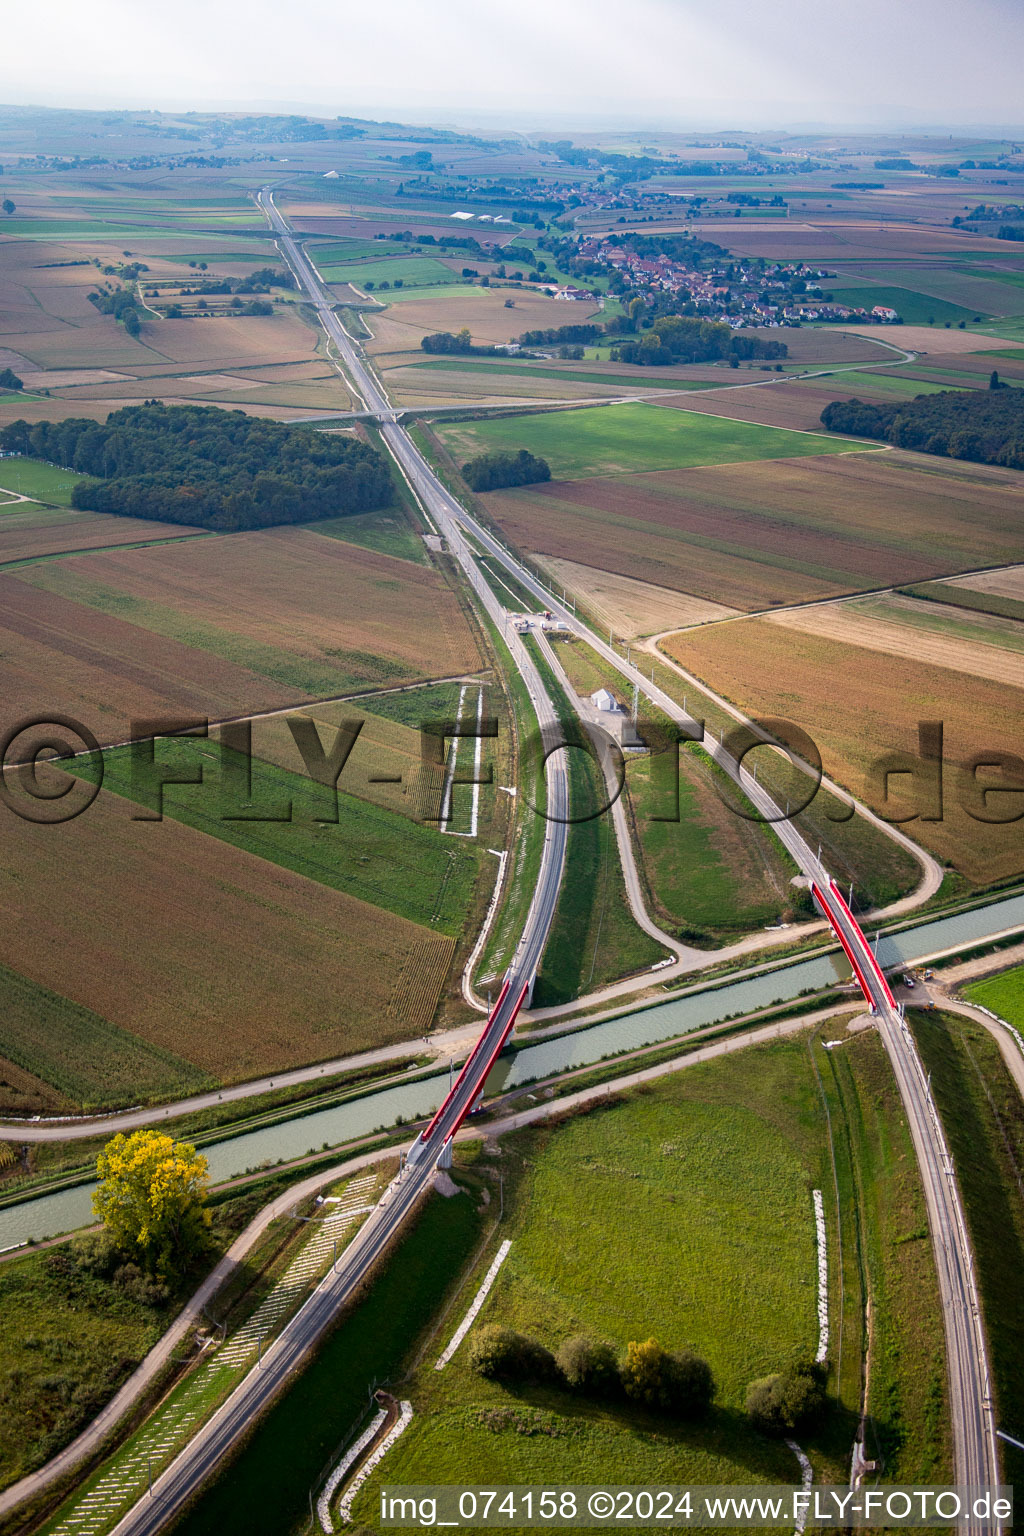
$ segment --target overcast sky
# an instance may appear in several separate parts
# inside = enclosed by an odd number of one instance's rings
[[[262,106],[381,117],[471,121],[492,115],[513,125],[566,121],[754,127],[806,123],[846,125],[1021,125],[1024,120],[1024,3],[1020,0],[518,0],[499,6],[484,0],[306,0],[294,6],[275,0],[214,0],[179,8],[122,0],[52,0],[27,6],[9,0],[0,33],[0,102],[79,106]]]

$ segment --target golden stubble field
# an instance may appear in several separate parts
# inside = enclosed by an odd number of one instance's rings
[[[921,657],[922,645],[902,644],[898,655],[857,642],[853,623],[843,638],[803,630],[773,619],[745,619],[678,634],[661,642],[667,654],[752,716],[787,718],[808,731],[819,747],[826,772],[877,811],[884,812],[876,763],[892,752],[917,752],[919,722],[943,721],[945,770],[942,820],[903,820],[904,830],[975,883],[986,884],[1024,872],[1024,819],[1003,826],[980,822],[966,812],[964,800],[978,807],[964,764],[986,751],[1020,754],[1020,721],[1024,716],[1024,686],[970,673],[972,647],[943,651],[943,664]],[[901,815],[915,808],[903,778],[892,779],[893,810]],[[1024,806],[1024,795],[988,797],[991,813],[1009,815]],[[1012,674],[1024,681],[1022,658],[1016,654]],[[996,784],[999,774],[987,774],[982,781]]]
[[[419,349],[421,336],[441,331],[457,332],[464,327],[469,327],[474,343],[483,345],[510,341],[529,330],[564,326],[586,322],[600,312],[597,303],[561,301],[524,290],[480,289],[446,297],[444,288],[439,288],[436,295],[394,303],[382,314],[371,312],[362,316],[375,338],[366,348],[371,353]],[[504,308],[507,297],[514,300],[515,308]]]

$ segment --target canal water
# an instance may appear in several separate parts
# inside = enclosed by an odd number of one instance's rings
[[[851,973],[842,956],[825,956],[791,965],[783,969],[692,994],[528,1046],[498,1062],[489,1080],[492,1090],[511,1087],[668,1038],[822,988]],[[285,1161],[371,1133],[376,1129],[429,1114],[442,1101],[448,1085],[448,1071],[412,1083],[400,1085],[204,1147],[213,1183],[223,1181],[269,1162]],[[888,969],[910,964],[926,955],[979,941],[1024,923],[1024,896],[1016,896],[883,938],[878,947],[879,961]],[[24,1241],[66,1232],[91,1222],[91,1184],[39,1197],[0,1211],[0,1251]]]

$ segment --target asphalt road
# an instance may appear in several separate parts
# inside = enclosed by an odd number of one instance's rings
[[[297,1369],[337,1311],[381,1255],[428,1186],[437,1155],[478,1096],[489,1067],[539,963],[554,911],[564,865],[569,790],[561,753],[546,764],[549,816],[537,885],[502,998],[485,1025],[478,1046],[439,1115],[429,1145],[417,1138],[404,1168],[340,1259],[337,1272],[329,1275],[228,1400],[154,1484],[153,1497],[142,1500],[118,1523],[115,1536],[143,1536],[158,1531],[206,1479],[259,1412]],[[901,1017],[889,1007],[879,980],[879,1027],[893,1063],[924,1180],[945,1321],[957,1482],[977,1485],[997,1482],[986,1354],[968,1238],[949,1157],[915,1049]],[[555,725],[555,711],[536,668],[516,635],[508,632],[503,608],[479,572],[463,533],[465,528],[524,584],[670,716],[692,731],[696,724],[670,699],[576,620],[488,531],[475,521],[441,484],[401,426],[397,414],[342,325],[313,268],[275,206],[269,189],[262,189],[258,200],[300,285],[308,295],[368,411],[376,417],[388,447],[470,581],[488,615],[506,641],[530,693],[541,727]],[[775,830],[800,867],[824,892],[829,890],[828,875],[794,826],[782,819],[767,793],[717,745],[708,743],[713,756],[775,826]],[[833,911],[851,946],[868,948],[857,925]]]
[[[346,1299],[353,1293],[391,1241],[429,1185],[439,1154],[481,1094],[488,1071],[532,986],[556,906],[565,861],[569,792],[563,754],[554,754],[546,764],[547,819],[540,868],[521,937],[501,995],[451,1093],[432,1124],[429,1142],[418,1136],[401,1171],[329,1275],[267,1350],[258,1369],[249,1372],[228,1400],[154,1484],[153,1493],[134,1506],[115,1528],[117,1536],[141,1536],[159,1530],[213,1472],[221,1459],[302,1362]],[[259,198],[294,274],[318,310],[323,325],[367,407],[379,419],[388,441],[499,632],[503,628],[504,610],[481,575],[466,540],[452,516],[453,503],[415,452],[405,453],[407,438],[395,424],[395,415],[331,307],[308,259],[292,238],[266,190]],[[539,672],[517,635],[506,636],[513,658],[526,684],[542,730],[556,727],[557,716]]]

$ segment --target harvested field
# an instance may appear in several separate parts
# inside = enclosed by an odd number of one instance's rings
[[[673,628],[681,628],[734,616],[737,610],[649,583],[577,563],[548,557],[536,560],[549,574],[556,585],[575,595],[603,626],[626,638],[652,634]]]
[[[901,262],[923,255],[959,256],[973,251],[1005,255],[1005,245],[993,239],[952,230],[892,223],[881,227],[869,220],[830,220],[800,225],[788,220],[773,225],[730,219],[723,223],[701,220],[698,231],[712,240],[721,237],[732,253],[764,257],[769,260],[843,263],[869,260]]]
[[[884,338],[896,345],[919,354],[932,353],[948,354],[973,353],[999,349],[1005,346],[1005,340],[973,331],[923,325],[888,325],[884,327]],[[868,335],[879,328],[849,326],[851,334]]]
[[[973,621],[953,608],[888,594],[881,598],[852,603],[818,605],[790,610],[768,617],[768,622],[827,639],[844,641],[889,656],[902,656],[1024,689],[1024,628],[1009,620],[980,615]]]
[[[300,528],[284,529],[89,556],[25,569],[4,618],[32,646],[46,645],[49,665],[44,669],[38,648],[24,656],[25,676],[38,693],[43,675],[53,682],[65,675],[69,712],[77,690],[86,688],[78,703],[110,726],[103,740],[123,739],[128,716],[144,714],[158,699],[219,717],[342,694],[350,689],[470,671],[480,662],[476,642],[456,597],[436,571]],[[92,670],[86,678],[76,675],[83,662]]]
[[[39,828],[9,816],[0,858],[9,895],[0,959],[12,969],[218,1080],[238,1080],[394,1040],[429,1028],[452,940],[168,819],[158,824],[132,821],[130,803],[103,792],[87,813],[58,828]],[[410,1006],[400,979],[406,964],[431,976],[437,990]],[[33,1068],[41,1077],[60,1071],[72,1043],[57,1032],[50,1036],[50,1073],[40,1057]],[[53,922],[53,891],[88,891],[88,899],[63,901],[60,924]]]
[[[375,340],[368,349],[371,353],[419,346],[422,335],[444,330],[457,331],[465,326],[470,329],[474,342],[484,344],[511,341],[526,330],[553,327],[586,321],[599,312],[597,304],[582,302],[569,303],[521,291],[515,291],[515,309],[504,309],[504,299],[510,295],[506,290],[473,288],[470,292],[446,294],[441,287],[435,296],[405,299],[387,310],[387,327],[382,327],[377,314],[363,314]]]
[[[984,572],[959,578],[959,585],[981,592],[1005,597],[1013,600],[1024,601],[1024,565],[1012,565],[999,570]]]
[[[841,390],[841,373],[828,382],[805,382],[779,377],[773,383],[660,396],[659,403],[677,409],[688,410],[776,427],[819,433],[824,433],[820,419],[823,408],[837,398]],[[871,391],[859,391],[858,398],[871,398]],[[878,391],[877,399],[886,398]]]
[[[154,540],[196,537],[196,530],[138,519],[80,511],[48,511],[28,502],[17,502],[0,520],[0,566],[23,560],[45,558],[70,551],[105,548]]]
[[[4,1052],[19,1069],[49,1084],[67,1105],[82,1109],[101,1104],[132,1104],[211,1086],[212,1079],[180,1056],[145,1041],[79,1005],[0,965],[0,1003],[3,1009]],[[24,1092],[27,1085],[12,1079],[9,1090]],[[7,1096],[0,1084],[0,1108]]]
[[[386,378],[389,395],[399,404],[429,404],[448,405],[460,401],[471,403],[515,403],[534,400],[587,400],[630,391],[612,385],[577,382],[569,378],[536,378],[523,373],[492,371],[485,373],[467,371],[433,373],[420,367],[394,368],[387,371]]]
[[[546,458],[555,477],[568,478],[629,474],[633,472],[860,451],[863,446],[843,437],[785,431],[722,417],[713,418],[645,403],[626,403],[608,406],[439,425],[436,430],[456,459],[492,451],[515,451],[523,447]]]
[[[0,648],[4,656],[6,724],[44,710],[56,710],[85,722],[102,743],[126,740],[133,720],[181,714],[224,718],[305,701],[309,694],[179,640],[156,634],[123,619],[53,593],[34,589],[28,580],[0,574]],[[56,570],[52,565],[27,569],[23,577]]]
[[[852,362],[882,362],[893,358],[893,352],[879,339],[884,329],[878,327],[855,334],[844,328],[831,325],[818,327],[804,326],[799,329],[786,329],[782,337],[787,348],[787,364],[825,365]],[[765,341],[780,340],[778,330],[769,328],[750,332]]]
[[[1024,820],[1005,825],[985,824],[968,815],[960,799],[968,790],[967,775],[958,765],[989,749],[1020,754],[1019,722],[1024,712],[1024,690],[1010,683],[977,676],[956,667],[920,659],[921,636],[910,653],[888,654],[846,638],[810,634],[771,619],[756,619],[688,631],[662,642],[667,653],[752,715],[788,717],[809,732],[819,747],[826,772],[874,809],[885,811],[872,765],[893,751],[916,753],[918,721],[944,722],[944,772],[942,820],[909,819],[904,828],[940,858],[948,859],[970,880],[983,885],[1024,871]],[[917,805],[902,775],[891,781],[891,815],[914,816]],[[989,799],[989,814],[1014,815],[1019,796]],[[979,781],[995,785],[999,776],[989,771]],[[969,664],[972,653],[966,649],[961,656]],[[1021,676],[1021,657],[1013,659]]]
[[[1020,550],[1021,490],[1012,472],[936,461],[935,467],[910,454],[887,452],[733,465],[549,484],[486,496],[487,513],[517,545],[538,556],[573,561],[745,610],[938,576],[1014,558]]]

